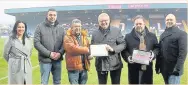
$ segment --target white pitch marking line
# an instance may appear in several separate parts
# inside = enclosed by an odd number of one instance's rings
[[[37,66],[32,67],[32,70],[35,70],[38,66],[39,68],[39,65],[35,65]],[[7,76],[5,77],[0,78],[0,81],[5,79],[9,77]]]

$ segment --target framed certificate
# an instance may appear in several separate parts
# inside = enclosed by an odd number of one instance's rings
[[[106,48],[106,44],[102,44],[98,45],[90,45],[90,50],[91,56],[99,57],[102,56],[108,56],[108,52]]]
[[[151,53],[149,52],[138,50],[133,50],[132,60],[136,63],[142,64],[149,65],[149,64]]]

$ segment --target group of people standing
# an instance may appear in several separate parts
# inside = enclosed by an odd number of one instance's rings
[[[46,17],[45,21],[39,24],[35,30],[34,37],[34,46],[38,52],[38,58],[40,66],[41,80],[41,84],[47,85],[49,78],[51,72],[53,77],[53,84],[61,84],[61,72],[62,68],[61,61],[65,52],[66,69],[67,67],[68,77],[70,84],[86,84],[88,79],[88,72],[90,68],[90,60],[95,58],[95,65],[99,84],[107,84],[108,72],[110,75],[112,84],[120,84],[121,73],[123,66],[121,59],[121,56],[128,64],[128,78],[129,84],[153,84],[153,60],[157,59],[155,67],[156,73],[162,73],[165,84],[180,84],[180,79],[183,72],[183,67],[187,52],[187,33],[177,28],[176,23],[176,17],[172,14],[168,14],[165,19],[166,25],[165,31],[161,34],[159,42],[155,34],[151,33],[145,25],[145,20],[143,16],[137,15],[134,19],[134,27],[131,32],[123,36],[120,29],[116,27],[110,25],[110,16],[106,13],[102,13],[98,16],[98,20],[99,28],[95,30],[92,34],[91,43],[88,38],[87,30],[82,28],[81,20],[77,19],[73,20],[70,28],[66,31],[60,26],[57,20],[57,11],[54,9],[49,9]],[[32,67],[30,58],[32,51],[32,40],[27,34],[27,25],[22,21],[16,21],[12,33],[9,38],[5,45],[4,50],[4,57],[8,64],[8,84],[32,84]],[[149,65],[144,65],[136,63],[132,59],[133,49],[142,50],[151,52],[151,60]],[[90,55],[90,45],[97,45],[102,44],[106,44],[106,49],[109,55],[108,56],[94,57]]]

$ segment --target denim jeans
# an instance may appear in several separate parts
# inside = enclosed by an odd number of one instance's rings
[[[70,84],[86,84],[88,78],[87,71],[88,70],[80,70],[82,71],[78,70],[69,70],[68,73],[69,80]]]
[[[168,79],[168,83],[171,84],[180,84],[180,82],[181,76],[170,75]]]
[[[44,63],[40,62],[40,66],[41,78],[41,84],[46,85],[47,85],[49,80],[50,72],[52,72],[53,80],[53,84],[60,84],[61,82],[61,61],[52,61],[52,63]]]

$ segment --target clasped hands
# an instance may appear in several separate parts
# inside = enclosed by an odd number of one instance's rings
[[[61,56],[61,54],[57,52],[51,52],[50,54],[50,58],[54,60],[58,60]]]

